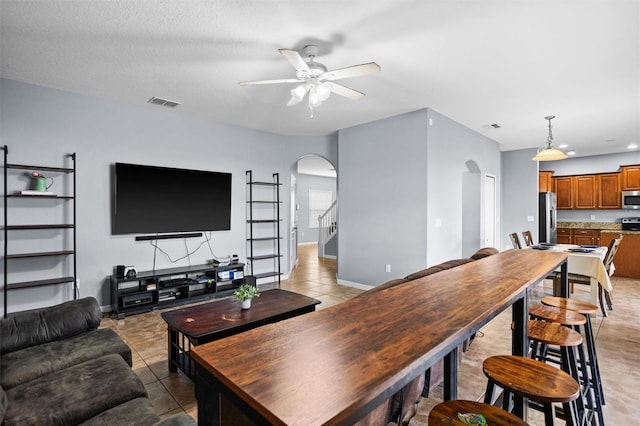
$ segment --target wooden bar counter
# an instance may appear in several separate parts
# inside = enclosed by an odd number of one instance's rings
[[[513,355],[524,355],[527,349],[528,290],[560,265],[566,271],[567,253],[532,250],[510,250],[492,256],[377,292],[365,293],[335,306],[195,347],[190,353],[196,362],[196,391],[199,424],[231,424],[220,409],[228,401],[256,424],[295,425],[350,425],[361,419],[441,358],[446,357],[448,370],[445,374],[447,398],[456,398],[456,362],[451,362],[458,345],[505,309],[513,305]]]

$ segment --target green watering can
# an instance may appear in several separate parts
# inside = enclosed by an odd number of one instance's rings
[[[46,177],[38,172],[33,172],[31,175],[33,179],[33,190],[37,191],[41,191],[43,192],[48,190],[54,183],[54,179],[50,177]]]

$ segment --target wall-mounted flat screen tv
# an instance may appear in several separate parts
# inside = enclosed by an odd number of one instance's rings
[[[115,163],[113,178],[112,221],[112,234],[171,233],[181,232],[230,230],[231,212],[231,173],[161,167],[120,163]]]

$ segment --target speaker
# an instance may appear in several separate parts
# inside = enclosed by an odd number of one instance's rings
[[[123,265],[117,265],[115,268],[115,274],[117,278],[124,278],[125,274],[124,272],[125,270],[125,266]]]

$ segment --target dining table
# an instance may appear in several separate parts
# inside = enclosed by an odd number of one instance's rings
[[[611,271],[607,271],[603,262],[607,252],[608,247],[593,245],[551,244],[547,245],[541,244],[530,248],[548,250],[558,252],[565,252],[569,254],[567,268],[569,274],[575,274],[589,277],[590,281],[590,293],[591,303],[598,306],[598,300],[599,294],[598,287],[599,283],[605,291],[610,292],[613,290],[610,278],[610,273],[612,274],[615,269],[612,263]],[[554,287],[554,296],[560,296],[560,290]]]
[[[445,367],[444,399],[457,398],[457,347],[468,338],[506,309],[511,308],[512,326],[504,331],[512,334],[511,354],[525,356],[528,349],[528,307],[530,290],[558,267],[562,272],[562,293],[567,294],[567,251],[509,250],[444,271],[374,292],[364,292],[348,300],[324,309],[254,329],[192,348],[191,355],[196,363],[195,383],[199,425],[222,425],[240,415],[252,424],[297,425],[351,425],[366,417],[409,383],[443,358]],[[526,400],[518,397],[513,411],[522,418],[526,417]]]

